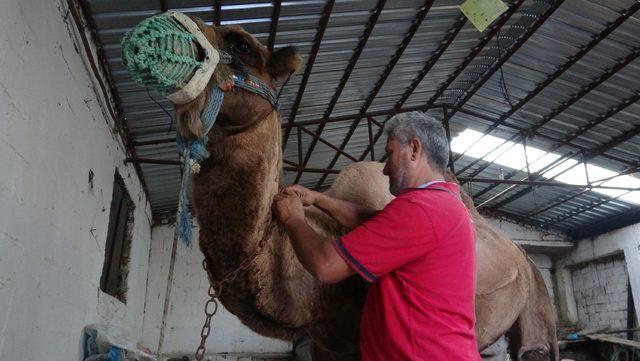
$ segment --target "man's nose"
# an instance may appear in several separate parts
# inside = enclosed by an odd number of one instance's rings
[[[388,175],[388,170],[389,172],[388,165],[389,163],[387,162],[383,168],[383,175]]]

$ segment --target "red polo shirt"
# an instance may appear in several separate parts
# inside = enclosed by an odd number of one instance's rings
[[[470,214],[460,199],[458,185],[441,182],[429,186],[425,189],[405,189],[377,215],[340,239],[333,242],[336,249],[347,263],[364,278],[373,283],[368,292],[362,316],[360,340],[363,360],[382,360],[475,361],[480,360],[475,332],[474,300],[476,285],[476,258],[475,229]]]

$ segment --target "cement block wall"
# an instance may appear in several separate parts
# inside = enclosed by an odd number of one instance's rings
[[[166,226],[154,226],[152,236],[153,240],[150,256],[150,267],[144,333],[144,344],[152,346],[152,349],[162,355],[171,354],[192,354],[196,349],[200,340],[199,334],[204,320],[203,306],[207,299],[208,280],[202,266],[203,257],[198,245],[197,236],[198,232],[197,228],[192,232],[195,236],[189,248],[180,242],[176,244],[173,274],[169,273],[171,266],[174,241],[174,227]],[[280,340],[263,337],[253,332],[241,323],[236,317],[221,306],[214,318],[212,330],[207,342],[207,354],[226,353],[286,353],[292,350],[291,344]],[[168,296],[168,300],[165,308],[165,301]]]
[[[579,241],[573,250],[564,256],[556,260],[554,265],[556,270],[555,275],[558,288],[558,305],[560,309],[561,323],[568,325],[596,322],[585,318],[588,312],[623,312],[620,304],[614,307],[618,309],[609,310],[609,306],[587,307],[587,311],[580,315],[579,308],[584,306],[586,301],[580,300],[591,296],[587,290],[583,296],[582,291],[590,287],[601,287],[600,275],[608,258],[623,253],[626,270],[631,287],[635,310],[640,309],[640,224],[634,224],[596,237]],[[603,274],[618,285],[609,285],[609,293],[605,284],[605,294],[616,294],[614,303],[626,302],[626,281],[621,269],[621,260]],[[609,296],[602,296],[602,289],[598,288],[598,291],[594,293],[596,300],[590,299],[589,302],[604,302],[604,298]],[[583,268],[595,265],[595,272],[592,267],[587,269],[584,278],[579,274],[575,274],[575,270]],[[616,315],[607,315],[607,318],[620,318],[620,314]],[[638,321],[638,313],[636,313],[636,324]],[[597,264],[601,264],[599,270]]]
[[[62,361],[79,360],[82,328],[89,323],[106,323],[127,329],[135,341],[141,341],[150,241],[150,209],[133,168],[122,163],[125,155],[112,130],[113,124],[104,117],[91,80],[78,51],[82,48],[72,41],[72,26],[63,4],[58,1],[28,1],[9,0],[0,2],[0,174],[0,360],[43,360]],[[120,171],[135,205],[133,235],[128,283],[128,302],[124,304],[99,290],[115,168]],[[94,173],[91,186],[89,179],[89,171]]]
[[[608,257],[581,265],[572,270],[573,291],[576,302],[579,325],[585,327],[610,326],[614,329],[623,329],[627,327],[627,299],[628,275],[624,255],[620,254],[615,256]]]

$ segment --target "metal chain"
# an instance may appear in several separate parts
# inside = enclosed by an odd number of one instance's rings
[[[271,233],[274,224],[271,220],[266,230],[253,253],[242,261],[238,267],[227,275],[222,281],[216,281],[213,277],[208,266],[206,256],[202,263],[203,267],[208,277],[210,285],[208,292],[209,298],[204,305],[205,320],[200,334],[201,340],[195,354],[195,361],[202,361],[206,350],[205,344],[212,328],[212,319],[218,309],[218,301],[223,290],[223,286],[232,282],[241,274],[239,273],[246,271],[253,262],[265,245],[267,238]]]

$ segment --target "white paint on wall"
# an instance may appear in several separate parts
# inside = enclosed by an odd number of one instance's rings
[[[156,352],[163,331],[160,354],[189,354],[195,352],[200,340],[199,334],[204,320],[204,304],[208,298],[207,293],[209,283],[202,265],[203,256],[199,248],[197,239],[198,229],[194,229],[192,244],[188,247],[180,242],[177,244],[173,276],[169,276],[172,249],[174,242],[174,226],[161,225],[153,228],[146,314],[145,313],[144,344],[153,346]],[[213,319],[213,327],[207,342],[207,353],[260,353],[289,352],[293,349],[291,343],[258,335],[242,324],[237,317],[220,307]],[[164,327],[162,323],[168,279],[170,282],[170,294]]]
[[[110,121],[104,118],[89,75],[69,33],[64,5],[57,1],[0,1],[0,166],[0,176],[0,360],[42,360],[65,361],[80,359],[81,328],[90,323],[106,323],[124,328],[132,335],[134,343],[141,340],[150,240],[150,209],[133,168],[122,163],[125,155],[111,129]],[[99,291],[115,168],[120,170],[135,206],[127,305]],[[90,169],[94,175],[92,188],[88,182]]]

